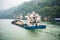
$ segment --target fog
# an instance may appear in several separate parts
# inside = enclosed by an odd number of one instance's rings
[[[0,0],[0,10],[3,10],[8,9],[12,7],[17,6],[23,3],[23,2],[27,2],[32,0]]]

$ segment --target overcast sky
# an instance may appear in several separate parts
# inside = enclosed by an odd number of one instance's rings
[[[3,10],[11,8],[12,7],[20,5],[21,3],[30,1],[32,0],[0,0],[0,10],[1,10],[5,9]]]

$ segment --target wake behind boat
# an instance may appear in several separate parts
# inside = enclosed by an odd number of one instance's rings
[[[46,25],[41,25],[41,16],[37,14],[33,11],[32,13],[27,15],[28,16],[24,16],[27,18],[27,22],[25,23],[24,24],[23,20],[20,20],[23,18],[20,14],[20,18],[22,18],[19,20],[20,19],[13,21],[12,20],[12,24],[19,26],[26,29],[45,29],[46,27]]]

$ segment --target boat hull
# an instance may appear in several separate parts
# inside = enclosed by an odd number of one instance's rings
[[[47,27],[45,25],[42,25],[38,26],[24,26],[25,29],[45,29]]]
[[[46,25],[42,25],[36,26],[27,26],[25,23],[24,25],[16,24],[16,21],[12,21],[12,24],[19,26],[26,29],[45,29],[46,27]]]

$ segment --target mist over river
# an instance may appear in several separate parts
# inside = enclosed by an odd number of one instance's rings
[[[30,30],[25,29],[15,25],[11,24],[11,22],[15,19],[0,19],[0,40],[60,40],[60,26],[51,24],[48,22],[42,22],[43,24],[47,26],[47,28],[46,29],[42,29]]]

